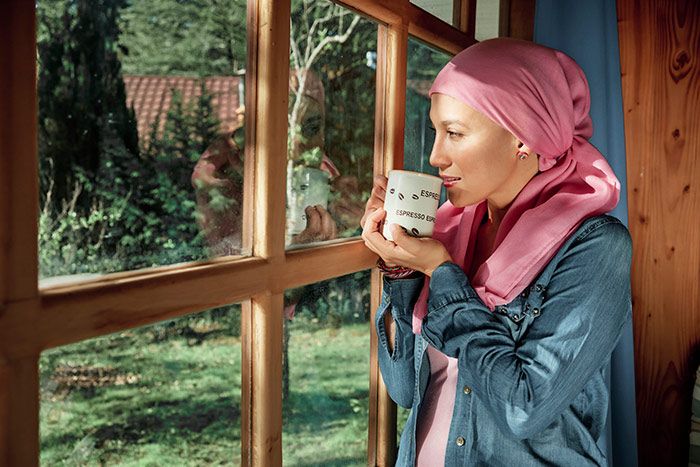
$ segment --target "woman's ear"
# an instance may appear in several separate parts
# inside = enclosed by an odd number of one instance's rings
[[[521,141],[517,141],[517,151],[518,153],[522,152],[526,153],[530,155],[534,154],[534,151],[522,142]]]

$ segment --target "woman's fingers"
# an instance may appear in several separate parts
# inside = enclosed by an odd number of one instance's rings
[[[388,179],[382,175],[375,175],[373,181],[373,188],[369,198],[366,204],[365,211],[360,221],[360,226],[364,228],[365,223],[369,214],[376,211],[379,208],[383,207],[386,194],[386,190]]]
[[[310,234],[318,234],[321,230],[321,226],[322,222],[320,214],[314,206],[307,206],[305,209],[307,220],[307,224],[305,230],[308,230]]]
[[[385,261],[393,259],[392,252],[394,245],[385,239],[379,230],[382,221],[387,212],[380,208],[376,211],[370,214],[368,217],[363,230],[362,237],[368,248],[376,253],[384,259]]]
[[[331,240],[337,238],[337,229],[336,224],[334,220],[327,210],[325,210],[322,206],[318,205],[315,207],[320,216],[321,224],[320,230],[319,234],[320,240]]]
[[[305,210],[307,221],[306,228],[299,234],[295,238],[295,243],[304,243],[329,240],[337,238],[337,227],[335,221],[328,211],[319,205],[314,206],[307,206]]]
[[[381,223],[385,216],[386,212],[383,208],[379,208],[368,214],[363,226],[363,238],[367,235],[374,233],[379,233],[379,227]]]
[[[373,178],[373,185],[381,187],[385,192],[388,183],[388,179],[386,176],[382,175],[375,175]]]
[[[389,227],[392,233],[394,243],[401,248],[407,252],[417,254],[420,247],[421,246],[417,245],[420,241],[414,237],[409,236],[406,231],[401,225],[397,224],[391,224]]]

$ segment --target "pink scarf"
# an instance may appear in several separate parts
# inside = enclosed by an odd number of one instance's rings
[[[499,38],[475,44],[455,56],[439,73],[429,93],[442,93],[461,101],[482,113],[514,135],[539,155],[539,171],[517,195],[504,217],[496,235],[494,252],[469,280],[484,304],[492,311],[498,306],[509,303],[537,277],[565,241],[586,218],[609,212],[619,202],[620,184],[611,168],[599,151],[588,142],[593,130],[589,114],[590,100],[588,85],[584,73],[574,60],[559,51],[522,40]],[[488,209],[485,201],[462,208],[456,208],[448,201],[439,208],[433,237],[444,244],[455,262],[466,272],[470,269],[478,227]],[[429,282],[427,277],[413,314],[413,331],[420,334],[422,321],[427,312]]]

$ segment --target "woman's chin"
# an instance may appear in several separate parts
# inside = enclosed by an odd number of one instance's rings
[[[450,190],[447,194],[447,198],[453,206],[457,208],[461,208],[477,204],[483,201],[484,198],[477,199],[469,196],[463,192],[458,192]]]

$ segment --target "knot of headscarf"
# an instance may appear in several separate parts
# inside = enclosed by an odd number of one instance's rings
[[[507,38],[499,38],[481,42],[462,51],[443,68],[434,81],[429,93],[445,94],[464,103],[483,114],[518,138],[539,156],[539,171],[516,196],[498,228],[492,254],[468,280],[486,306],[492,311],[498,306],[509,303],[532,282],[584,219],[611,211],[619,201],[620,183],[606,160],[589,141],[593,131],[590,115],[590,95],[585,75],[575,61],[560,51],[525,41]],[[458,209],[448,201],[439,208],[433,237],[443,243],[456,263],[466,272],[470,270],[475,245],[477,229],[487,210],[487,200]],[[426,315],[430,278],[426,278],[424,286],[413,312],[413,331],[420,334],[422,319]]]

